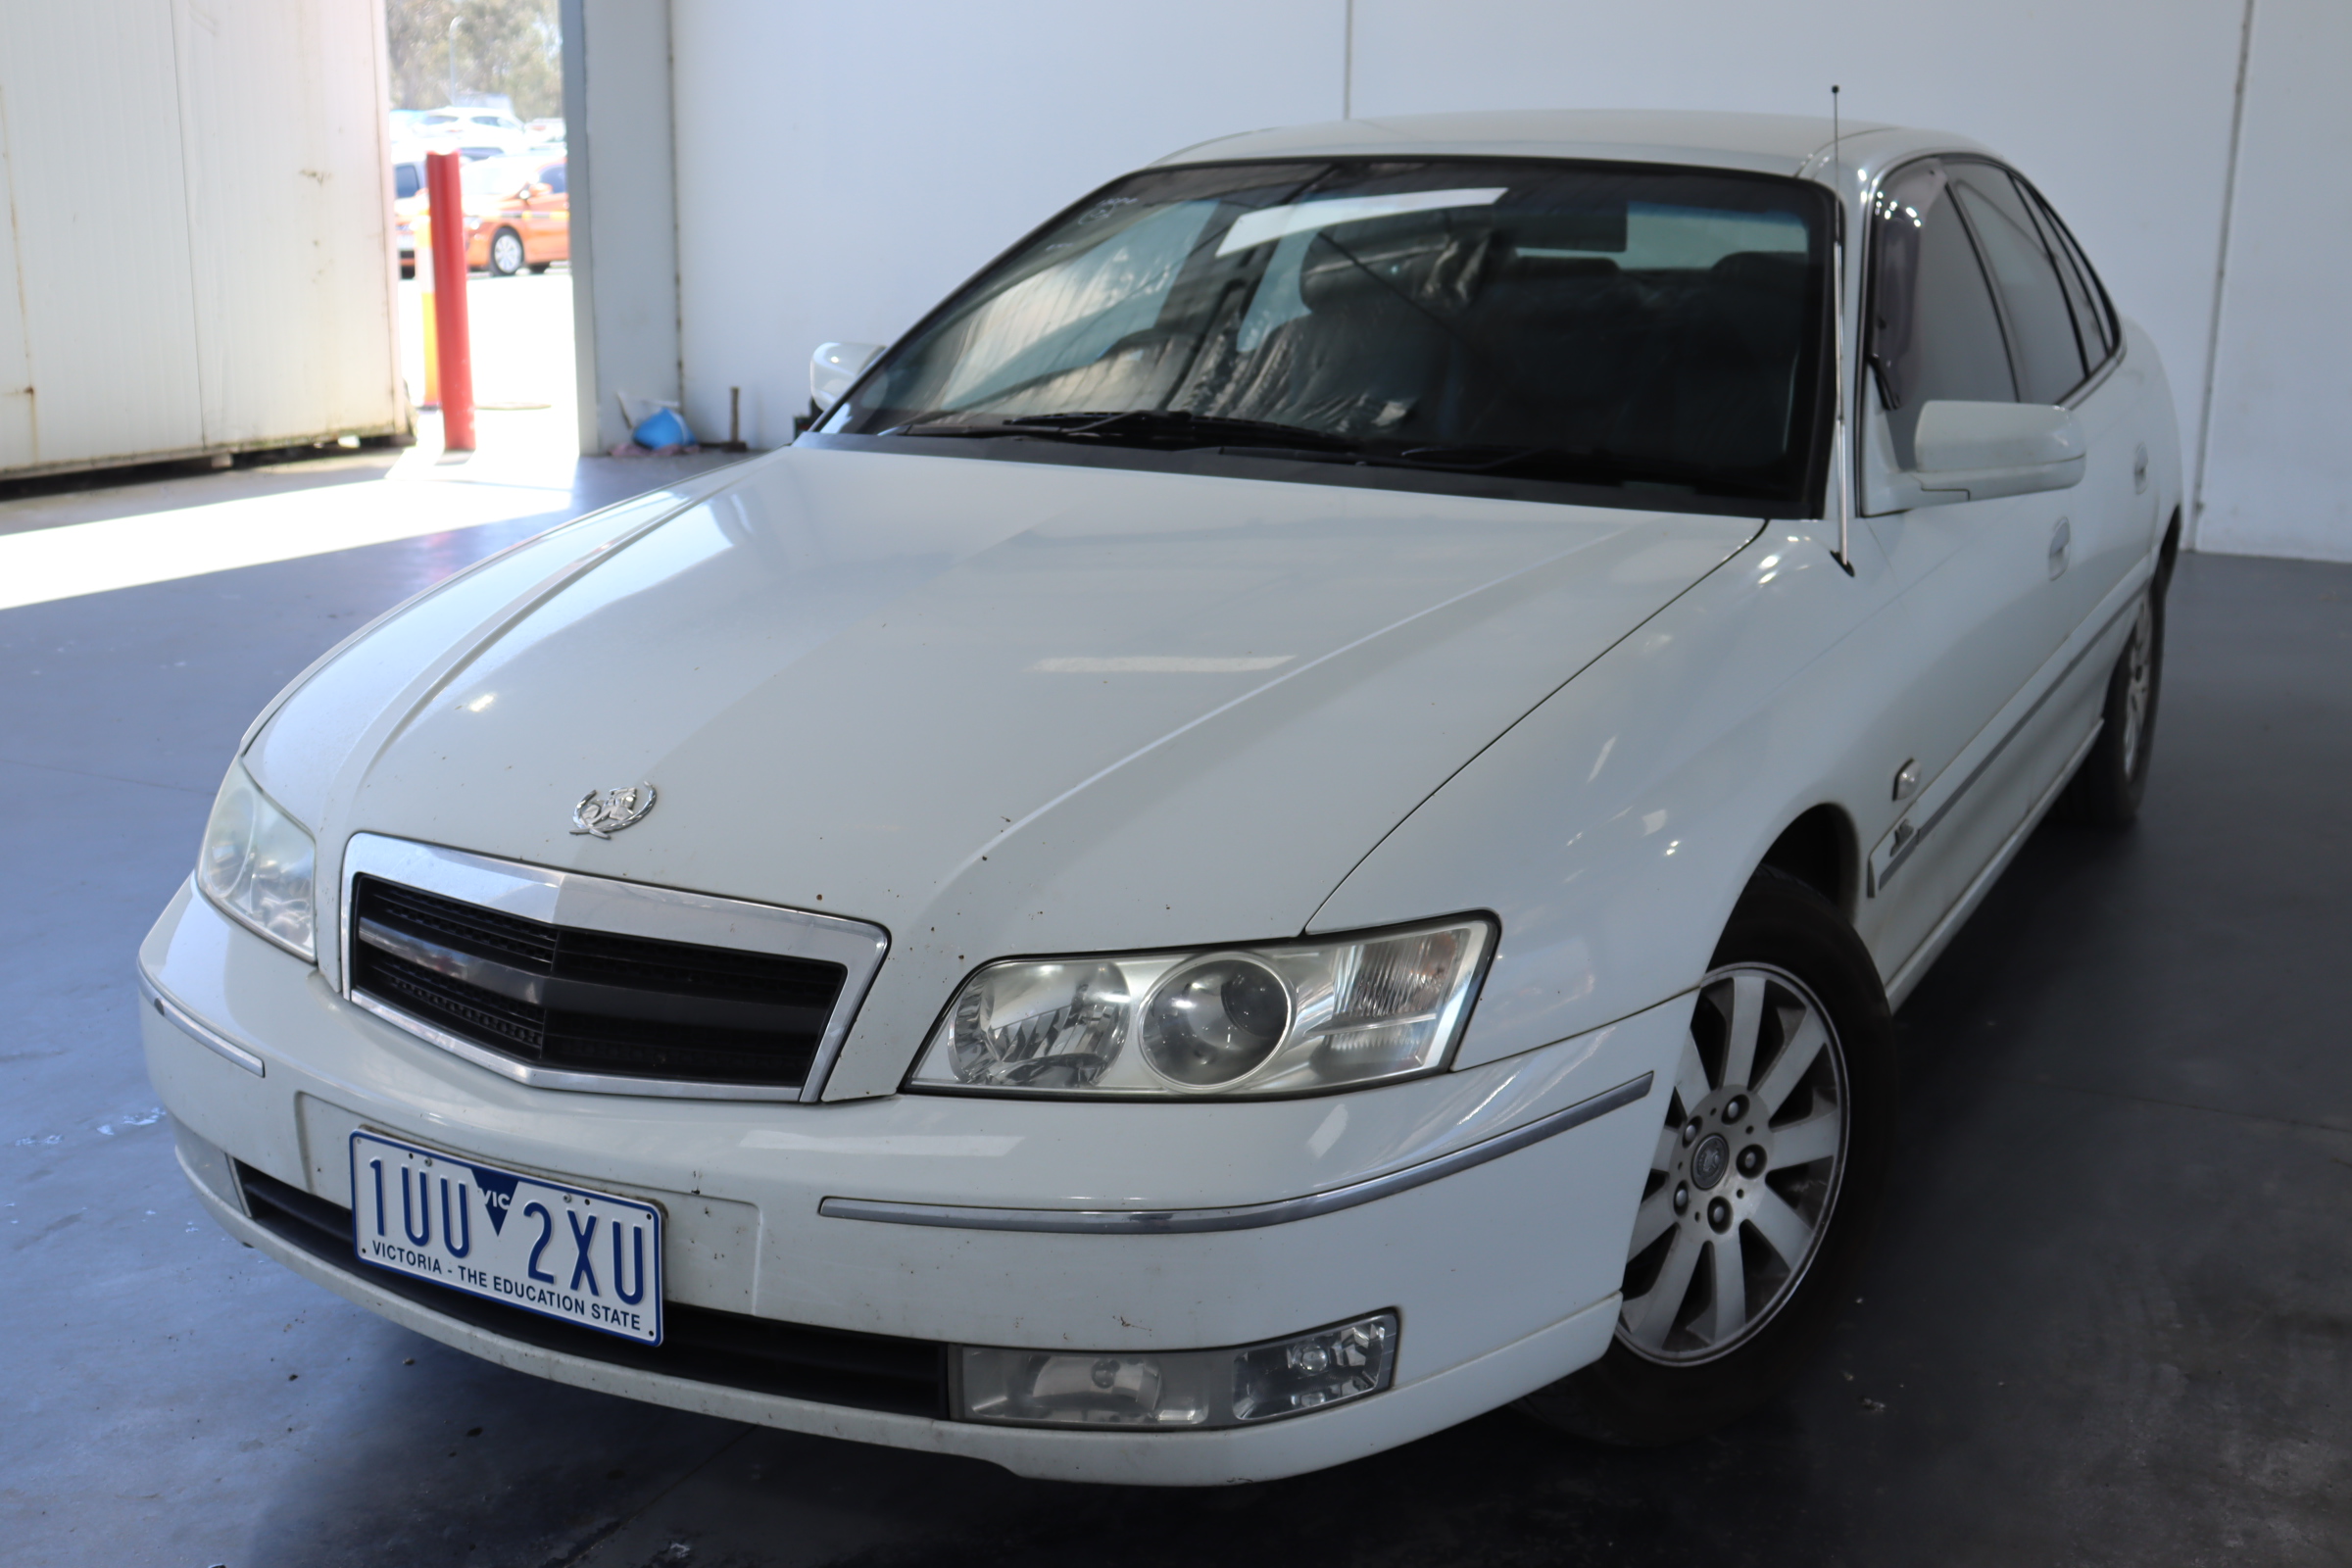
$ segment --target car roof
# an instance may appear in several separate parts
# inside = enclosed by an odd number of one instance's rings
[[[1298,158],[1398,155],[1572,158],[1690,165],[1794,175],[1825,165],[1834,139],[1830,116],[1791,116],[1697,111],[1573,111],[1482,112],[1357,119],[1253,131],[1197,144],[1157,161],[1161,165]],[[1986,152],[1963,136],[1860,121],[1842,123],[1838,160],[1850,170],[1872,174],[1907,157],[1930,151]]]

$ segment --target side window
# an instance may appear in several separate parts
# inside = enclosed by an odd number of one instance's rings
[[[2061,277],[2073,310],[2086,360],[2095,368],[2118,347],[2119,334],[2096,277],[2074,240],[2047,203],[2020,179],[2019,185],[2039,223],[2048,246],[2058,259]]]
[[[555,163],[542,170],[539,176],[540,181],[548,185],[552,192],[562,194],[566,192],[566,163]]]
[[[394,167],[396,199],[406,199],[416,196],[423,186],[417,165],[404,163]]]
[[[1998,314],[1943,168],[1931,160],[1897,171],[1885,182],[1873,217],[1869,362],[1889,414],[1898,462],[1909,467],[1919,410],[1931,400],[2014,401],[2018,398]]]
[[[2083,380],[2085,358],[2056,263],[2007,172],[1986,164],[1959,163],[1947,165],[2003,306],[2021,401],[2055,405]]]

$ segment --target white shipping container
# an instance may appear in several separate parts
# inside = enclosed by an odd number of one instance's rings
[[[411,422],[396,349],[386,118],[385,30],[381,0],[0,0],[0,476],[406,432]]]

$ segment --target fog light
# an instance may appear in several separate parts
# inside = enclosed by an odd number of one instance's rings
[[[966,1420],[1033,1425],[1072,1425],[1150,1429],[1198,1429],[1241,1425],[1312,1410],[1381,1391],[1393,1380],[1397,1316],[1385,1312],[1294,1338],[1232,1349],[1153,1353],[1061,1352],[964,1347],[959,1351],[958,1414]]]
[[[1374,1393],[1387,1386],[1393,1369],[1396,1319],[1385,1313],[1276,1345],[1237,1352],[1234,1362],[1233,1415],[1238,1422],[1257,1421],[1312,1409]]]

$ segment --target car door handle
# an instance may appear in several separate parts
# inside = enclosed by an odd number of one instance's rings
[[[2071,543],[2071,524],[2067,517],[2062,516],[2057,521],[2053,529],[2048,549],[2048,577],[2054,581],[2067,569],[2069,551]]]

